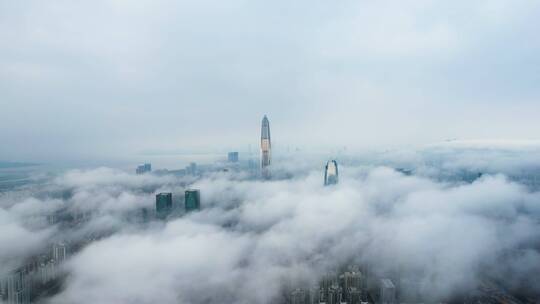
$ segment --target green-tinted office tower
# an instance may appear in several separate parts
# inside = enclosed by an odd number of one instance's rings
[[[158,218],[165,218],[171,213],[172,209],[172,193],[160,193],[156,195],[156,214]]]
[[[189,189],[185,191],[185,208],[186,212],[188,212],[196,210],[200,210],[200,191],[196,189]]]

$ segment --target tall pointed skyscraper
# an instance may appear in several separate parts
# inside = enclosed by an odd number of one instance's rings
[[[271,143],[270,130],[269,121],[266,115],[262,119],[261,134],[261,173],[264,178],[269,178],[270,176],[269,166],[271,163]]]
[[[325,169],[324,185],[326,186],[328,185],[337,184],[339,175],[338,174],[338,166],[336,160],[332,160],[327,162]]]

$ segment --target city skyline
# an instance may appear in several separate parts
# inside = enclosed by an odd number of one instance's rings
[[[94,243],[100,243],[100,239],[115,239],[115,235],[122,236],[124,228],[136,235],[151,233],[159,240],[167,235],[170,226],[180,225],[182,227],[201,217],[206,221],[222,220],[214,218],[216,212],[222,212],[230,208],[242,210],[249,207],[252,202],[245,202],[246,206],[236,205],[240,199],[231,190],[241,184],[249,183],[261,192],[259,199],[265,200],[265,191],[285,183],[291,187],[292,192],[282,196],[278,193],[271,203],[279,205],[286,202],[294,209],[302,205],[302,200],[286,199],[298,195],[295,191],[306,191],[306,186],[312,194],[303,193],[300,197],[311,197],[303,207],[302,212],[311,213],[315,211],[325,218],[332,218],[328,211],[320,208],[327,204],[311,205],[311,201],[317,199],[321,202],[325,201],[324,197],[318,199],[318,187],[311,176],[324,173],[324,186],[337,185],[343,172],[338,169],[338,162],[334,159],[326,161],[325,170],[306,171],[295,164],[299,159],[280,158],[271,171],[271,140],[269,119],[265,114],[261,123],[261,141],[260,168],[253,167],[251,158],[242,159],[238,152],[230,152],[222,156],[225,160],[209,165],[202,165],[192,162],[184,169],[176,170],[159,169],[153,171],[151,162],[138,165],[131,174],[106,168],[93,169],[89,171],[82,170],[67,171],[62,179],[52,179],[52,183],[81,179],[79,183],[71,184],[71,188],[97,187],[96,189],[113,189],[127,182],[123,187],[132,188],[117,198],[107,199],[115,205],[117,200],[122,201],[121,197],[137,195],[142,191],[154,195],[153,207],[132,201],[119,207],[107,207],[99,206],[85,207],[86,212],[70,205],[70,200],[82,200],[71,194],[63,194],[63,207],[42,211],[34,216],[45,216],[47,224],[78,230],[89,224],[94,226],[86,237],[61,236],[66,232],[56,233],[51,253],[30,255],[18,257],[11,256],[11,260],[21,259],[26,262],[6,269],[0,262],[0,299],[6,300],[8,304],[15,303],[27,304],[51,297],[53,301],[68,302],[85,299],[77,285],[63,270],[64,261],[72,256],[75,261],[91,249],[84,249]],[[441,263],[418,264],[420,260],[410,259],[404,264],[397,266],[392,264],[391,260],[398,258],[385,256],[395,254],[388,252],[380,257],[366,257],[362,254],[358,256],[354,252],[342,252],[343,256],[323,251],[328,258],[323,262],[319,260],[313,273],[307,275],[308,269],[301,270],[302,276],[296,270],[290,269],[280,275],[290,278],[290,283],[281,284],[279,288],[275,289],[269,299],[254,297],[229,295],[235,302],[247,299],[251,302],[274,304],[362,304],[398,304],[398,300],[419,303],[444,300],[454,304],[473,304],[480,300],[495,304],[488,301],[509,301],[514,304],[524,304],[516,296],[536,297],[535,292],[527,287],[521,291],[506,292],[503,287],[513,283],[503,280],[497,283],[488,276],[468,272],[466,264],[471,262],[472,257],[466,258],[465,264],[455,265],[458,277],[480,276],[476,284],[464,285],[463,278],[448,282],[439,280],[427,285],[419,282],[425,279],[421,273],[435,271],[440,274],[447,266],[448,259],[444,259]],[[519,186],[527,188],[528,198],[513,198],[527,201],[523,216],[535,218],[533,205],[540,200],[536,196],[540,187],[540,178],[534,168],[528,168],[529,172],[524,171],[529,162],[536,163],[540,169],[540,162],[527,157],[539,155],[533,146],[526,149],[522,146],[514,146],[510,149],[504,145],[495,148],[491,142],[491,153],[499,149],[501,154],[491,154],[492,161],[500,162],[514,153],[516,158],[513,165],[509,167],[504,160],[498,168],[489,162],[491,169],[474,166],[475,154],[482,153],[473,142],[473,146],[454,146],[451,150],[434,147],[420,155],[425,158],[414,165],[397,154],[380,163],[375,159],[371,159],[371,168],[355,165],[354,159],[347,159],[346,164],[345,178],[339,188],[328,187],[325,196],[329,196],[330,207],[344,200],[339,196],[351,191],[361,191],[355,195],[372,195],[371,190],[387,192],[387,186],[373,186],[373,182],[391,185],[405,185],[412,182],[418,184],[410,189],[416,195],[422,195],[422,189],[418,194],[414,189],[420,185],[434,191],[441,185],[446,184],[450,192],[465,188],[487,187],[491,189]],[[392,199],[384,198],[372,198],[373,217],[390,217],[394,221],[400,221],[400,216],[391,214],[384,210],[390,202],[399,211],[401,198]],[[363,202],[350,197],[348,204],[336,220],[343,220],[349,212],[360,212],[357,216],[364,217],[361,223],[370,221],[355,204]],[[111,227],[99,228],[102,215],[111,216],[123,209],[119,215],[125,222],[115,228]],[[359,250],[370,252],[375,250],[385,242],[386,236],[377,234],[370,237],[367,245]],[[209,297],[213,297],[211,303],[218,302],[219,295],[204,293],[185,302],[190,303],[207,303]],[[240,218],[217,225],[221,233],[231,233],[236,234],[234,221],[244,221]],[[207,237],[208,230],[200,228],[201,222],[188,229],[189,238],[195,233],[200,233],[199,238]],[[103,300],[115,299],[122,302],[126,291],[118,287],[112,293],[122,292],[120,296],[109,294],[97,298]],[[512,253],[512,258],[519,258],[520,250],[511,246],[507,249]],[[337,261],[345,257],[356,261],[360,266]],[[428,249],[427,243],[419,247],[407,248],[414,252]],[[317,168],[317,163],[304,159],[308,168]],[[392,241],[400,243],[407,240],[398,234]],[[301,254],[297,263],[303,263],[311,259]],[[86,275],[75,268],[70,268],[71,274]],[[476,236],[477,246],[484,241],[484,236]],[[475,251],[487,256],[489,252],[476,247]],[[110,182],[120,184],[111,188],[102,186]],[[183,191],[183,202],[173,198]],[[502,253],[493,253],[500,259],[508,263]],[[445,250],[435,253],[444,257],[449,248],[445,246]],[[297,250],[289,249],[280,254],[289,255]],[[9,191],[17,192],[19,187],[15,184]],[[205,202],[201,203],[201,188],[205,195]],[[368,176],[359,179],[358,172],[363,172]],[[517,270],[512,270],[514,274],[520,276],[525,274]],[[465,302],[455,302],[454,297],[463,298]],[[400,245],[392,251],[399,252],[404,248]],[[172,298],[167,298],[166,303],[176,303]],[[260,214],[264,226],[265,211]],[[121,275],[118,269],[113,271],[114,276]],[[454,158],[459,159],[462,163],[456,166]],[[3,202],[0,194],[0,205],[5,205],[9,200]],[[520,232],[513,234],[519,238],[524,238]],[[410,208],[418,212],[418,207],[413,204]],[[498,225],[497,221],[491,219],[491,225]],[[521,259],[521,263],[529,265],[529,261]],[[246,231],[249,235],[251,229],[260,230],[257,226]],[[300,153],[293,153],[298,157],[305,157]],[[452,194],[443,194],[450,196],[446,199],[452,200]],[[289,233],[302,233],[298,231],[290,230]],[[187,247],[182,250],[193,250],[193,247]],[[252,262],[258,261],[260,257],[256,256]],[[127,267],[132,268],[132,262],[128,262]],[[454,240],[449,246],[457,245]],[[68,190],[76,193],[82,190]],[[94,203],[103,204],[99,199]],[[117,248],[128,246],[124,243]],[[85,262],[77,262],[81,267]],[[140,197],[141,202],[148,199]],[[303,278],[292,279],[298,275]],[[462,162],[469,159],[472,163]],[[216,186],[224,183],[228,186]],[[360,190],[369,186],[369,190]],[[147,229],[155,232],[143,232]],[[270,280],[282,280],[277,277]],[[93,291],[91,297],[97,297]],[[167,297],[174,297],[174,292]],[[279,297],[280,292],[286,296]],[[491,217],[486,215],[485,221]],[[267,266],[274,265],[270,261]],[[133,253],[140,254],[136,249]],[[509,199],[503,195],[503,200]],[[455,227],[451,233],[456,233]],[[182,276],[188,273],[176,274]],[[275,219],[282,223],[282,219]],[[164,256],[158,252],[157,256]]]
[[[480,300],[490,304],[503,300],[518,304],[527,304],[515,296],[534,296],[534,286],[522,285],[517,292],[512,285],[538,276],[538,257],[535,243],[538,238],[539,169],[529,165],[540,162],[525,151],[493,153],[487,158],[480,150],[461,151],[430,151],[414,166],[399,155],[382,165],[373,159],[370,166],[355,164],[355,159],[345,161],[345,170],[340,170],[340,187],[324,187],[321,181],[323,162],[311,162],[303,169],[297,165],[301,158],[279,159],[271,180],[262,180],[247,161],[236,163],[217,163],[181,173],[152,171],[141,174],[108,168],[70,170],[35,184],[30,183],[8,189],[7,196],[0,195],[2,233],[26,241],[14,243],[0,254],[0,259],[23,267],[6,267],[0,262],[0,285],[18,280],[18,289],[0,289],[0,296],[12,301],[10,295],[37,297],[27,286],[50,292],[54,303],[110,301],[125,302],[134,297],[167,303],[224,303],[248,302],[286,304],[318,304],[322,301],[366,302],[376,304],[406,299],[412,303],[432,303],[444,299],[451,303],[472,304]],[[148,281],[148,273],[156,273],[171,289]],[[267,287],[264,294],[240,293],[247,284],[253,288]],[[212,285],[201,284],[199,280],[225,278]],[[178,282],[178,278],[199,278],[193,283]],[[42,231],[55,226],[61,228],[52,235]],[[49,248],[50,240],[67,247]],[[125,280],[139,287],[123,289]],[[452,296],[465,297],[465,302],[453,301]],[[489,162],[477,164],[478,155]],[[323,222],[331,223],[328,228],[320,229]],[[89,278],[96,281],[89,286],[86,282]],[[57,290],[60,281],[66,288]],[[69,272],[67,278],[59,268]],[[466,225],[468,234],[461,233]],[[8,216],[12,222],[2,222]],[[103,259],[115,261],[103,264]]]
[[[251,0],[104,0],[88,1],[48,0],[0,1],[0,304],[435,304],[540,304],[540,35],[540,1],[520,0],[437,1],[415,0],[296,0],[255,1]]]

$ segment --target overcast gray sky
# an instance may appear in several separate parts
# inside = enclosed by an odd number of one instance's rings
[[[273,139],[277,145],[370,147],[400,146],[438,142],[449,138],[472,139],[537,139],[540,131],[539,109],[540,55],[540,2],[528,0],[454,1],[325,1],[313,0],[285,1],[211,0],[189,1],[148,0],[68,1],[0,1],[0,159],[46,161],[64,159],[116,157],[148,151],[238,149],[256,148],[261,118],[265,113],[270,117]]]

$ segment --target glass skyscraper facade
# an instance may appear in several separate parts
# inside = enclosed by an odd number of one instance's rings
[[[200,210],[200,191],[197,189],[189,189],[185,191],[185,208],[186,212],[194,211],[196,210]]]
[[[159,218],[163,219],[165,218],[171,213],[172,209],[172,193],[160,193],[156,195],[156,216]]]

